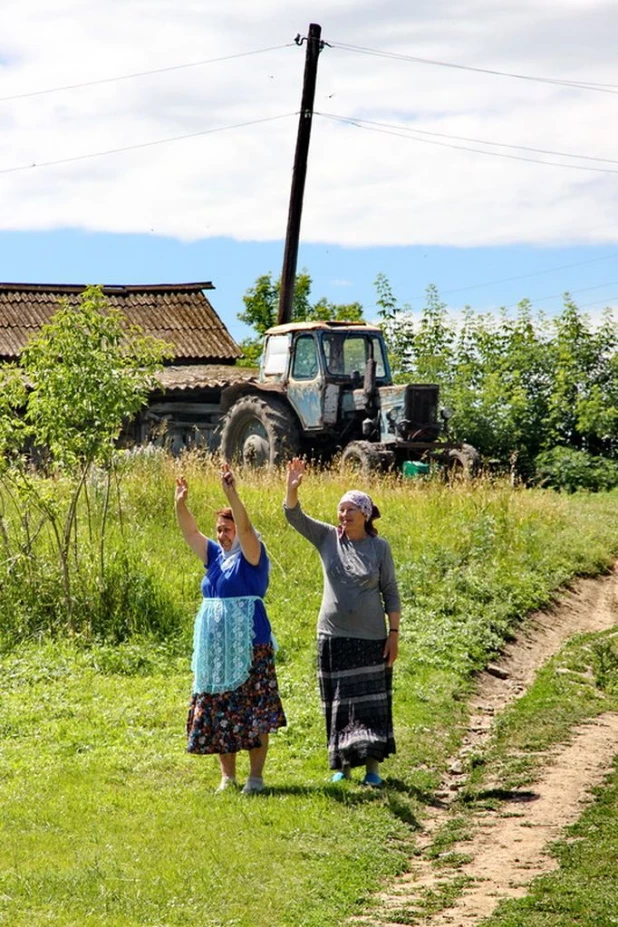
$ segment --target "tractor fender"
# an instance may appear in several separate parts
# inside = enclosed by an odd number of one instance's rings
[[[226,413],[239,399],[250,395],[267,397],[275,395],[285,402],[289,405],[285,390],[280,383],[262,383],[257,380],[245,380],[231,383],[222,390],[220,400],[222,413]]]

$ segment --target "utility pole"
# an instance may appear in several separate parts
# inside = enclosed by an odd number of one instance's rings
[[[291,320],[298,252],[304,191],[307,167],[307,160],[311,130],[317,73],[318,57],[323,45],[320,39],[322,26],[310,23],[307,40],[304,78],[289,206],[287,228],[279,297],[278,324],[285,324]],[[296,44],[302,44],[302,40],[297,35]]]

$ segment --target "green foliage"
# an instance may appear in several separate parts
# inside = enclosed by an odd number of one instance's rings
[[[618,486],[618,461],[592,455],[586,452],[562,446],[539,454],[535,460],[536,480],[540,485],[573,493],[578,490],[601,491],[608,491]]]
[[[291,322],[314,321],[333,319],[356,321],[362,320],[363,310],[359,303],[343,304],[333,304],[323,297],[313,304],[310,299],[312,281],[310,276],[305,270],[296,276],[293,300]],[[280,279],[275,282],[271,273],[258,277],[254,286],[250,288],[243,297],[246,310],[238,315],[239,320],[252,327],[261,337],[267,329],[277,324],[280,288]],[[253,357],[255,357],[255,347],[259,342],[249,340],[247,345]]]
[[[244,312],[238,314],[238,320],[255,329],[260,338],[267,329],[276,324],[280,284],[274,282],[271,273],[258,277],[254,286],[250,288],[242,298],[246,308]]]
[[[29,343],[19,359],[30,387],[26,415],[33,442],[46,449],[54,466],[74,472],[82,466],[109,461],[124,421],[140,409],[155,385],[155,376],[164,357],[171,353],[166,343],[145,335],[139,327],[129,325],[120,310],[108,305],[100,288],[90,287],[82,294],[79,305],[74,308],[65,300],[53,317]]]
[[[503,310],[497,315],[477,314],[467,306],[458,325],[450,317],[434,286],[428,288],[426,301],[417,318],[409,307],[399,306],[386,278],[381,274],[376,281],[377,303],[397,380],[417,382],[435,382],[440,386],[442,402],[454,411],[450,424],[452,437],[473,444],[486,459],[493,459],[515,468],[526,478],[534,474],[534,459],[557,444],[614,458],[618,447],[618,328],[608,310],[596,331],[566,293],[563,312],[550,322],[541,314],[534,316],[529,302],[525,300],[518,305],[514,319]]]
[[[388,278],[383,274],[378,274],[374,284],[377,296],[376,304],[389,351],[390,361],[394,379],[406,382],[414,371],[415,326],[411,309],[407,306],[400,307],[394,294]]]
[[[26,431],[26,426],[24,420],[18,413],[26,407],[27,393],[25,378],[22,371],[14,364],[0,365],[0,472],[6,468],[14,455],[18,454],[24,443]]]
[[[592,645],[592,666],[595,678],[596,684],[600,689],[613,695],[618,695],[618,654],[614,640],[606,637],[597,639]]]
[[[7,569],[0,570],[1,595],[0,600],[0,640],[4,647],[11,647],[24,640],[63,636],[68,632],[84,641],[105,640],[113,643],[128,640],[140,634],[161,638],[178,637],[184,629],[184,615],[182,609],[162,590],[158,580],[134,552],[114,543],[102,565],[99,556],[99,545],[83,542],[77,561],[71,564],[70,600],[66,598],[62,568],[56,557],[40,543],[31,553],[30,564],[20,557]]]
[[[122,589],[124,584],[108,577],[115,560],[106,561],[105,541],[110,507],[118,501],[114,446],[124,422],[143,406],[169,347],[128,324],[120,311],[108,306],[99,287],[86,288],[76,308],[65,302],[21,354],[21,368],[7,367],[2,369],[3,389],[0,401],[0,453],[4,452],[0,472],[0,540],[6,559],[2,608],[13,608],[15,619],[6,625],[10,635],[17,626],[29,634],[63,628],[79,634],[85,627],[96,634],[95,612],[103,607],[108,617],[118,609],[108,598]],[[88,491],[95,466],[101,468],[103,492]],[[25,450],[27,441],[39,467],[37,472],[18,450]]]
[[[245,367],[258,367],[262,351],[262,339],[245,339],[239,343],[242,351],[242,357],[236,361],[236,366]]]

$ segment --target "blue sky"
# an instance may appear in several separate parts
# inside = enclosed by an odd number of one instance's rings
[[[333,302],[362,302],[369,318],[375,305],[375,280],[379,272],[387,275],[399,303],[408,303],[413,310],[421,308],[426,286],[436,284],[445,301],[455,311],[467,303],[477,310],[486,311],[515,304],[525,297],[550,314],[562,307],[564,290],[570,290],[576,302],[594,318],[605,305],[618,305],[618,256],[613,246],[546,247],[510,246],[466,249],[434,246],[347,248],[328,244],[301,246],[298,269],[306,267],[313,279],[312,297],[325,296]],[[242,339],[251,333],[236,317],[244,308],[241,297],[262,273],[280,274],[283,254],[283,242],[262,243],[213,238],[188,243],[158,236],[120,235],[74,231],[0,233],[0,280],[7,282],[122,283],[211,281],[216,289],[208,297],[235,338]]]
[[[608,304],[618,317],[618,70],[614,48],[618,8],[612,0],[464,0],[281,2],[155,0],[146,18],[141,0],[63,0],[52,8],[43,0],[5,0],[0,27],[0,282],[163,283],[211,280],[213,305],[238,340],[249,333],[237,320],[244,293],[261,273],[280,274],[305,51],[292,40],[318,21],[326,44],[320,59],[298,267],[312,274],[314,298],[362,303],[371,318],[377,273],[387,275],[398,300],[419,309],[426,286],[434,283],[455,314],[466,303],[483,312],[527,298],[549,313],[559,310],[565,290],[594,317]]]

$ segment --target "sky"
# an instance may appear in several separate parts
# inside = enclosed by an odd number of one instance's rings
[[[530,298],[536,310],[558,313],[566,290],[594,322],[607,305],[618,319],[618,65],[615,54],[618,6],[613,0],[331,0],[327,2],[212,0],[3,0],[0,16],[0,282],[147,284],[210,281],[216,287],[208,298],[237,340],[252,334],[238,319],[244,295],[260,274],[280,275],[282,262],[309,23],[320,24],[322,32],[298,263],[313,278],[312,296],[337,303],[362,302],[367,318],[375,318],[376,276],[385,274],[400,305],[419,311],[428,285],[435,285],[453,314],[466,304],[483,313]]]

